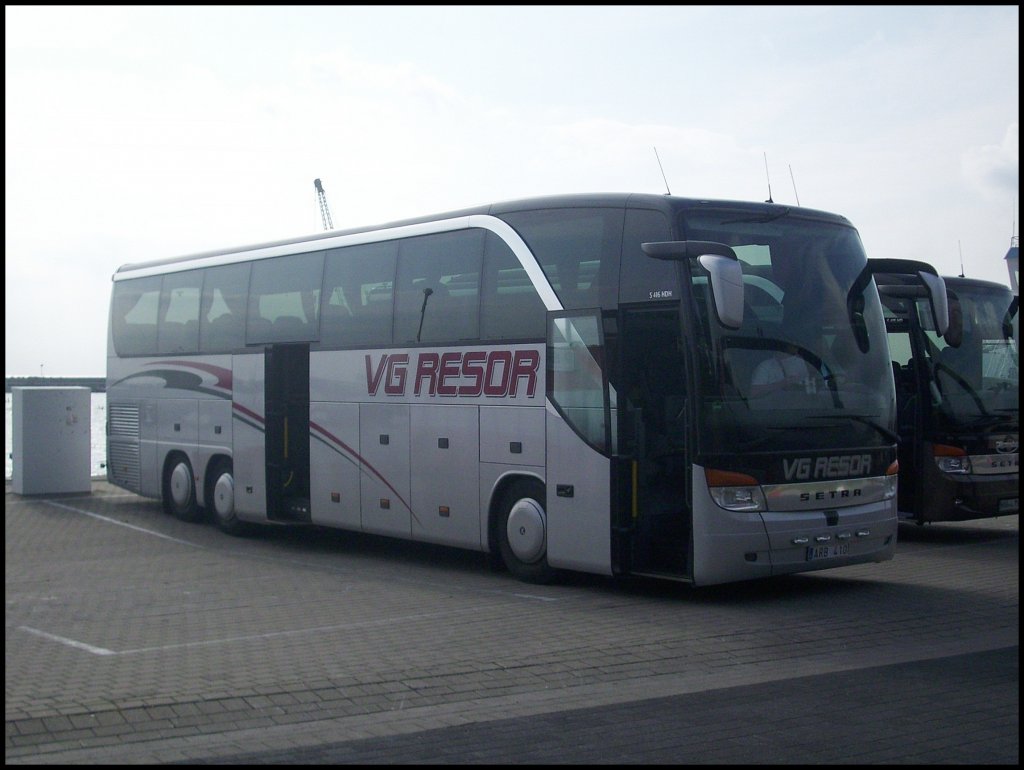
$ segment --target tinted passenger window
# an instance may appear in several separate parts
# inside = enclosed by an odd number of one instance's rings
[[[454,342],[479,338],[479,287],[483,248],[483,230],[474,229],[409,238],[400,242],[395,311],[395,329],[394,340],[396,344]]]
[[[324,252],[317,252],[263,260],[253,263],[248,312],[247,344],[262,343],[312,341],[317,339],[320,291],[323,272]]]
[[[195,270],[168,274],[163,278],[159,319],[158,342],[158,354],[176,353],[195,353],[198,349],[199,319],[199,304],[202,287],[202,271]]]
[[[614,306],[617,300],[615,289],[618,273],[618,257],[622,235],[623,213],[622,209],[595,208],[591,209],[555,209],[509,213],[502,216],[520,235],[539,261],[549,281],[566,309]]]
[[[481,311],[481,338],[490,340],[543,338],[545,333],[546,309],[526,271],[508,245],[499,237],[492,232],[487,232],[485,245],[484,266]]]
[[[321,346],[363,346],[386,345],[391,344],[393,300],[393,287],[396,265],[397,245],[394,241],[335,249],[327,253],[321,315]]]
[[[200,351],[205,352],[226,352],[243,347],[245,343],[245,319],[250,267],[246,265],[229,265],[206,269],[200,315]]]
[[[113,339],[116,352],[121,356],[142,355],[154,355],[157,349],[157,323],[160,299],[161,277],[156,276],[116,282],[114,283],[111,320]]]

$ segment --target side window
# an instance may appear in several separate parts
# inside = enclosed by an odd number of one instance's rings
[[[912,349],[909,332],[890,332],[887,337],[891,360],[902,367],[907,366],[912,356]]]
[[[620,272],[620,302],[644,302],[661,299],[679,301],[679,280],[678,265],[672,261],[651,258],[642,252],[641,243],[673,240],[669,220],[661,212],[652,210],[630,209],[626,213],[622,247],[622,262]]]
[[[481,309],[481,338],[486,340],[543,338],[545,333],[546,309],[529,277],[516,256],[505,242],[492,232],[486,232]]]
[[[321,311],[321,345],[325,347],[364,346],[387,345],[391,343],[393,303],[393,288],[396,263],[397,243],[391,241],[336,249],[327,253]]]
[[[606,356],[599,315],[591,313],[584,315],[561,314],[552,318],[548,334],[547,369],[547,396],[579,434],[598,451],[606,451],[609,445],[610,414],[603,366]]]
[[[907,366],[913,355],[913,351],[911,339],[911,321],[910,317],[913,307],[913,300],[894,295],[881,288],[879,292],[883,307],[884,320],[886,327],[890,359],[894,364],[903,367]]]
[[[210,268],[206,269],[200,312],[200,351],[205,352],[226,352],[243,347],[245,343],[245,319],[250,267],[246,264]]]
[[[248,310],[247,344],[312,341],[317,339],[321,283],[323,274],[324,252],[302,254],[268,259],[253,263]]]
[[[198,349],[199,321],[199,308],[203,274],[201,269],[183,272],[166,274],[163,279],[160,306],[157,353],[164,354],[195,353]]]
[[[115,350],[120,356],[145,355],[154,355],[157,349],[157,323],[160,300],[161,277],[156,276],[116,282],[114,283],[111,316],[112,333]]]
[[[570,209],[566,208],[507,213],[502,216],[520,235],[539,261],[549,281],[566,309],[614,306],[617,301],[616,291],[623,224],[623,209],[616,208]]]
[[[394,339],[396,344],[456,342],[479,339],[479,287],[483,248],[483,230],[474,229],[415,237],[400,241],[396,291]]]

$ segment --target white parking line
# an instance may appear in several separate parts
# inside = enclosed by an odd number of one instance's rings
[[[79,508],[48,500],[43,500],[42,503],[48,505],[88,516],[104,522],[113,524],[175,542],[185,545],[203,549],[203,545],[169,536],[162,533],[144,528],[104,516]]]
[[[128,655],[157,652],[238,642],[255,641],[314,633],[357,629],[430,619],[481,611],[487,607],[479,606],[432,613],[422,613],[372,621],[331,625],[214,639],[122,650],[117,651],[95,646],[26,626],[19,626],[18,629],[98,656]]]
[[[99,656],[128,655],[237,642],[267,639],[284,636],[367,627],[475,611],[483,608],[468,608],[457,611],[407,616],[363,623],[337,625],[208,640],[116,651],[100,647],[26,626],[19,626],[20,630]],[[41,503],[87,516],[94,519],[195,548],[204,549],[202,545],[114,519],[80,508],[49,500],[42,500]],[[517,592],[485,590],[482,592],[508,596],[522,600],[548,602],[561,601],[557,598]],[[296,560],[268,557],[270,561],[291,562]]]
[[[556,601],[560,601],[560,599],[556,597],[548,597],[531,594],[519,593],[513,593],[513,597],[547,602]]]
[[[49,500],[43,500],[38,502],[85,515],[104,522],[116,525],[192,547],[202,549],[207,547],[197,543],[177,538],[155,531],[114,519],[83,509]],[[486,589],[469,589],[474,592],[502,595],[530,601],[553,602],[562,601],[564,597],[549,597],[513,591]],[[283,563],[294,563],[308,566],[308,562],[299,560],[275,556],[260,555],[253,558]],[[424,581],[418,579],[412,582],[424,585]],[[441,585],[430,581],[425,581],[428,585],[432,584]],[[338,570],[339,568],[328,566],[326,568]],[[339,570],[343,572],[351,572],[347,569]]]
[[[74,640],[45,632],[40,630],[25,626],[18,626],[20,630],[78,649],[86,651],[95,655],[104,656],[117,655],[117,652],[104,648],[98,647]]]

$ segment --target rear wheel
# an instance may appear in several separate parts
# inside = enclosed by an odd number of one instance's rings
[[[542,584],[551,582],[557,573],[548,565],[546,551],[546,519],[544,486],[538,480],[524,479],[514,483],[506,492],[497,522],[496,537],[502,560],[511,574],[525,582]]]
[[[232,460],[222,459],[217,462],[210,476],[210,488],[208,498],[211,502],[211,512],[216,526],[225,533],[232,535],[241,535],[246,533],[249,529],[246,523],[240,521],[237,517],[234,504],[234,485]]]
[[[197,501],[195,480],[191,465],[185,455],[177,455],[167,464],[163,485],[163,504],[165,511],[186,522],[196,522],[203,516],[203,510],[199,506]]]

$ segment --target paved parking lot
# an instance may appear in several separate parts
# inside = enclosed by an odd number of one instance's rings
[[[6,762],[12,764],[46,763],[581,763],[700,762],[1017,763],[1019,756],[1019,518],[901,528],[897,557],[891,562],[697,590],[678,584],[572,575],[554,586],[528,586],[492,569],[482,554],[341,532],[277,528],[247,539],[230,538],[210,526],[185,524],[163,514],[158,504],[95,481],[91,496],[26,498],[5,494],[6,600]]]

